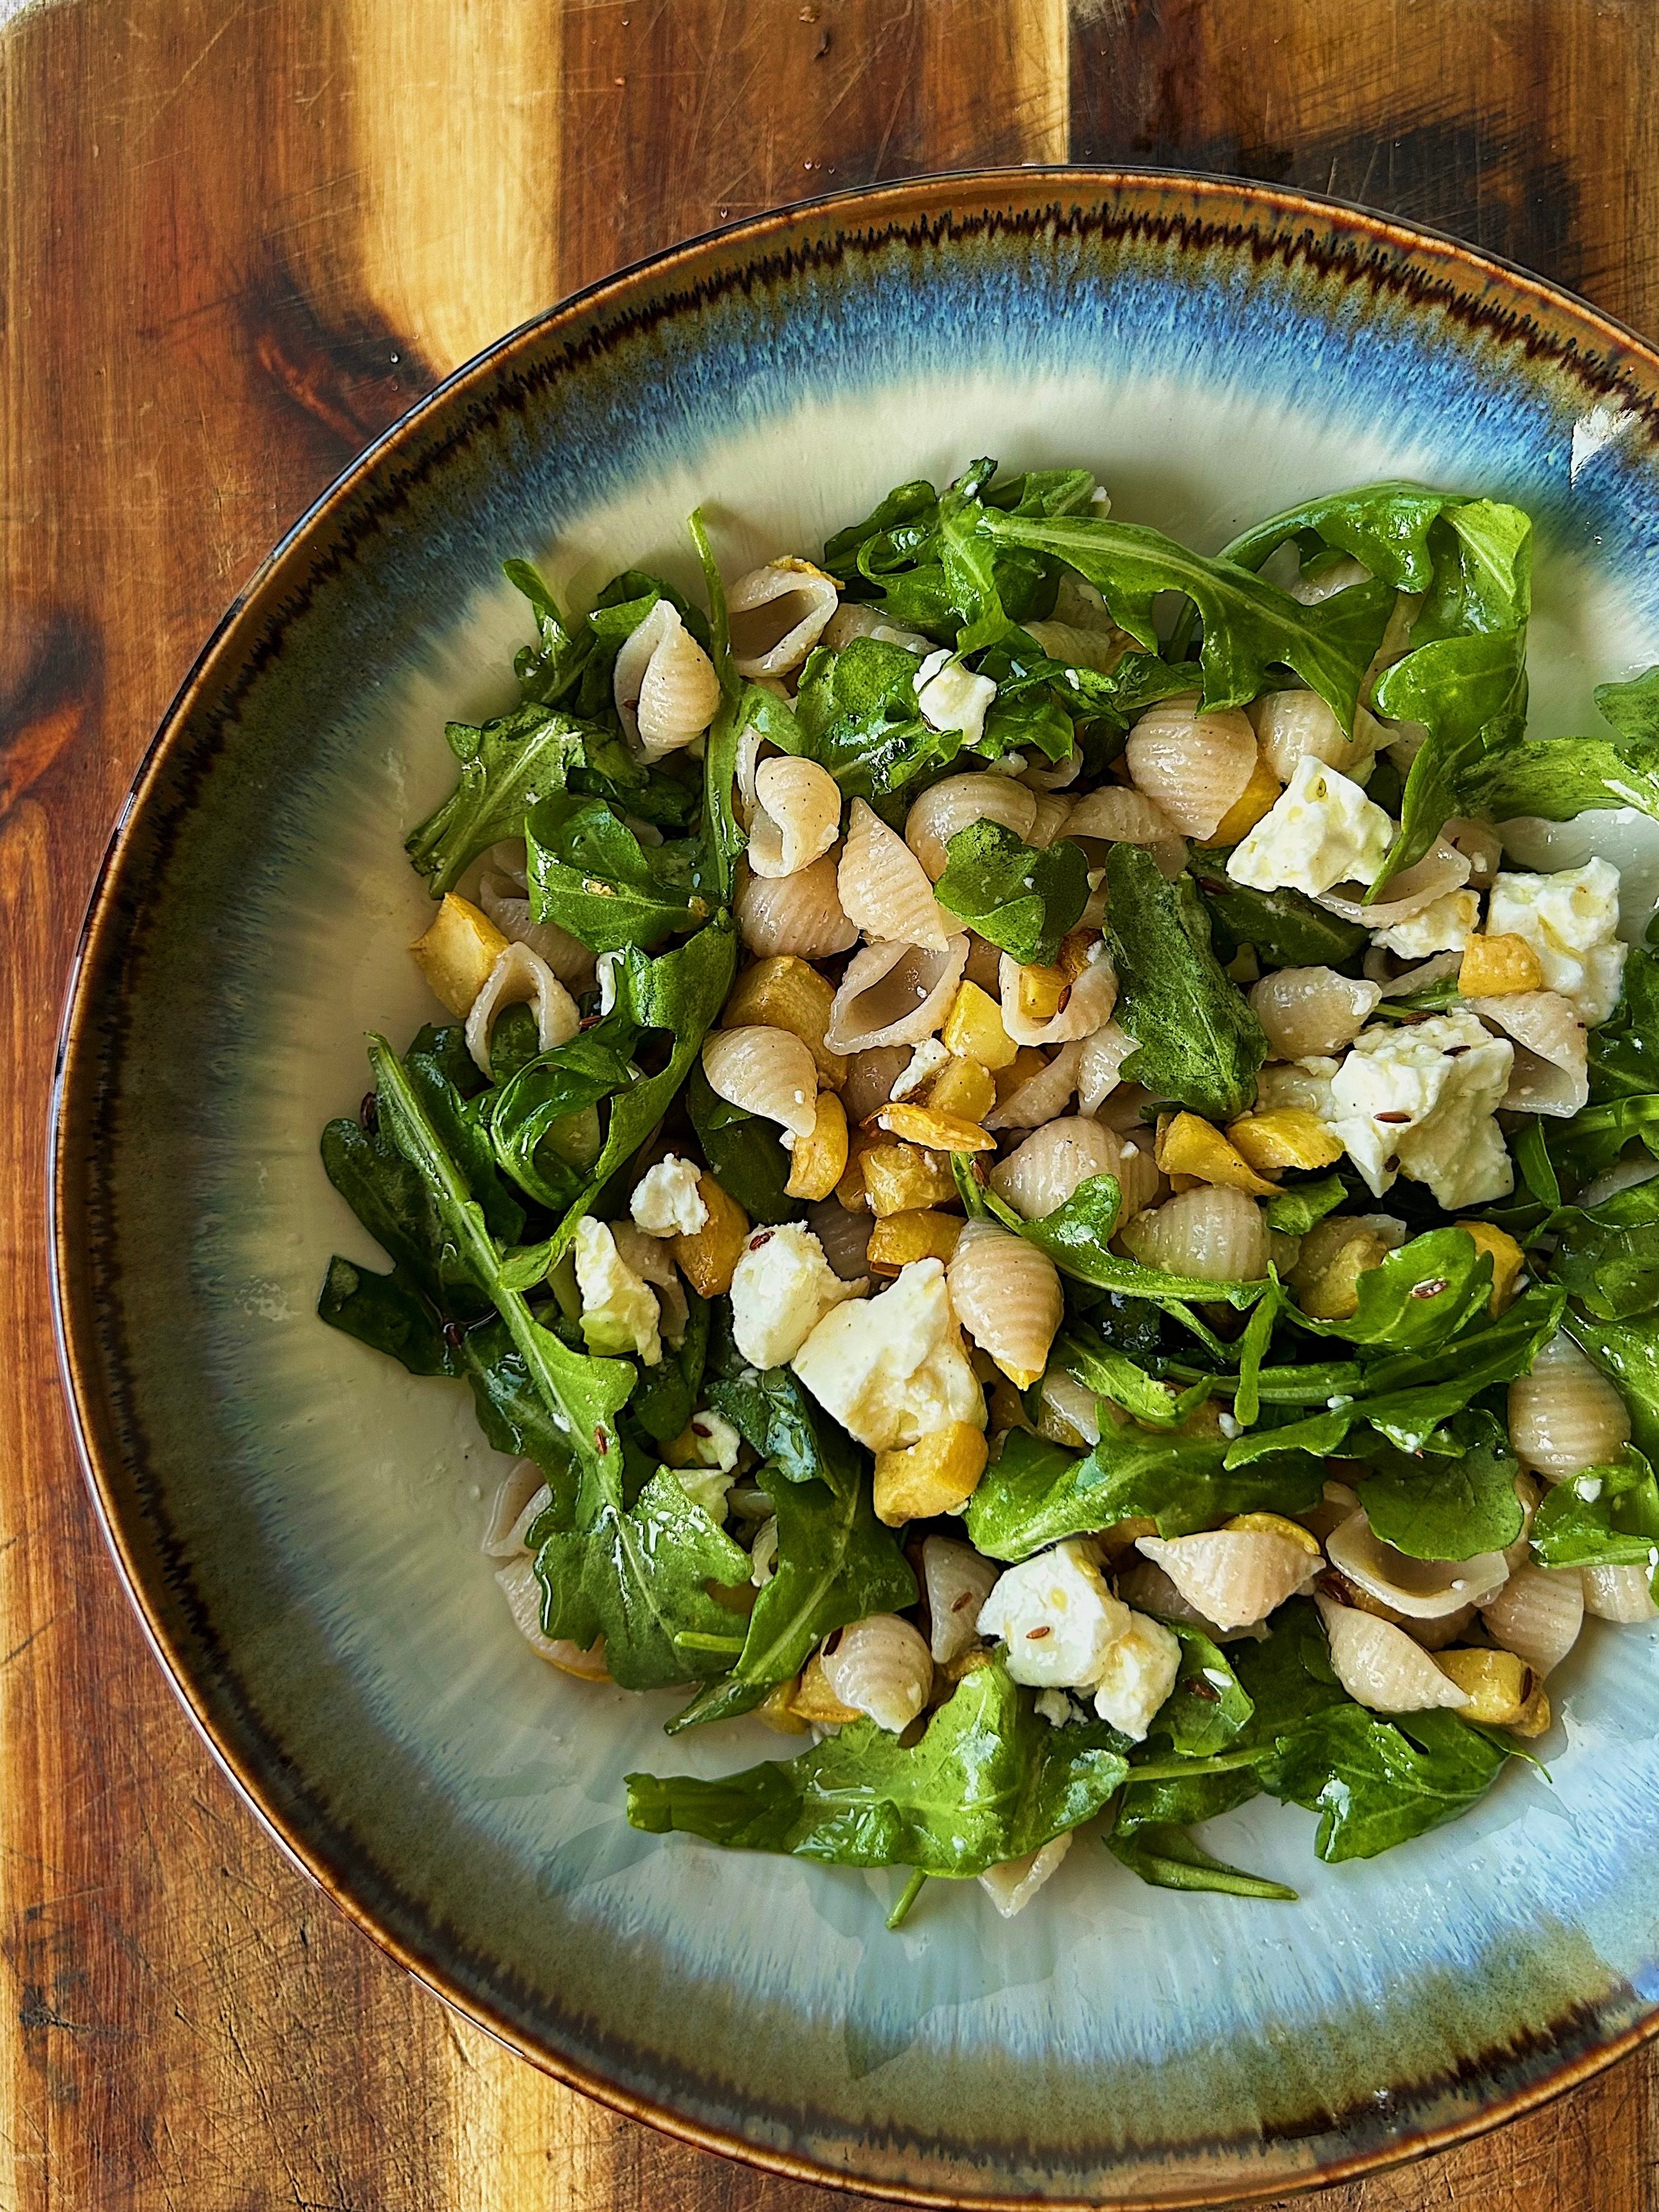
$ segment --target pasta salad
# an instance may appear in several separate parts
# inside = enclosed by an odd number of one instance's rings
[[[373,1090],[322,1138],[326,1171],[394,1266],[330,1265],[321,1317],[419,1374],[469,1384],[489,1443],[514,1456],[483,1540],[515,1624],[565,1675],[682,1696],[668,1735],[756,1713],[781,1735],[780,1755],[723,1778],[628,1776],[629,1820],[734,1847],[906,1872],[895,1923],[929,1876],[976,1877],[1005,1916],[1030,1899],[1085,1826],[1146,1882],[1279,1899],[1295,1893],[1215,1856],[1194,1831],[1261,1792],[1316,1812],[1322,1860],[1372,1856],[1467,1811],[1552,1723],[1548,1678],[1591,1617],[1629,1625],[1659,1616],[1659,942],[1623,942],[1614,866],[1517,867],[1498,824],[1619,806],[1659,816],[1659,668],[1596,693],[1604,727],[1575,738],[1527,732],[1530,522],[1513,506],[1398,482],[1337,493],[1271,518],[1210,558],[1112,514],[1086,470],[1014,475],[980,460],[945,491],[912,481],[821,548],[724,581],[700,515],[691,518],[708,605],[629,570],[577,620],[526,562],[507,564],[534,619],[510,713],[447,731],[459,781],[407,846],[436,908],[412,953],[446,1013],[401,1053],[372,1037]]]

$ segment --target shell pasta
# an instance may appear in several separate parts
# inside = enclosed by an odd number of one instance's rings
[[[329,1262],[319,1312],[355,1344],[470,1387],[501,1470],[478,1543],[502,1593],[505,1648],[605,1727],[592,1684],[679,1694],[671,1728],[730,1729],[732,1772],[619,1775],[635,1827],[902,1875],[896,1920],[930,1875],[957,1880],[962,1910],[1017,1914],[1092,1822],[1096,1875],[1285,1903],[1294,1893],[1179,1834],[1263,1792],[1320,1812],[1320,1861],[1401,1846],[1501,1788],[1536,1788],[1528,1759],[1604,1636],[1651,1633],[1659,1604],[1659,962],[1608,860],[1543,872],[1511,862],[1504,823],[1633,804],[1616,750],[1526,732],[1527,520],[1496,502],[1396,483],[1306,502],[1212,556],[1125,523],[1085,467],[1001,478],[987,460],[943,489],[905,482],[863,520],[728,576],[699,516],[702,604],[631,566],[580,616],[535,580],[536,631],[510,720],[448,732],[462,783],[408,843],[434,906],[412,951],[434,1005],[406,1049],[371,1038],[372,1090],[323,1134],[323,1165],[394,1267]],[[1472,758],[1436,693],[1453,639],[1474,635],[1509,701]]]

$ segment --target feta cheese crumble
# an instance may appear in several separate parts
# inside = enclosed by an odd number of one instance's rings
[[[985,1395],[968,1359],[950,1302],[941,1261],[930,1258],[907,1264],[888,1290],[869,1299],[836,1306],[817,1322],[792,1359],[793,1370],[813,1396],[860,1444],[877,1451],[908,1446],[956,1421],[986,1426]]]
[[[647,1236],[664,1239],[678,1234],[695,1235],[706,1225],[709,1212],[698,1188],[699,1171],[695,1164],[671,1152],[648,1170],[632,1192],[629,1210],[635,1225]]]
[[[1347,880],[1370,884],[1380,869],[1394,834],[1389,818],[1356,783],[1311,755],[1304,755],[1279,799],[1230,855],[1226,873],[1240,884],[1267,890],[1287,886],[1316,896]]]
[[[792,1359],[831,1308],[856,1295],[864,1285],[842,1280],[830,1267],[817,1237],[798,1224],[754,1231],[736,1265],[730,1289],[734,1340],[743,1358],[758,1369],[782,1366]]]
[[[996,685],[990,678],[969,672],[946,647],[930,653],[921,662],[914,679],[919,711],[930,726],[938,731],[961,731],[966,747],[975,747],[983,734],[986,714],[996,695]]]
[[[610,1226],[586,1215],[578,1225],[574,1249],[576,1280],[581,1300],[580,1329],[591,1351],[603,1355],[636,1355],[647,1367],[660,1363],[659,1309],[656,1297],[641,1277],[622,1259]]]
[[[1626,947],[1618,940],[1620,872],[1599,857],[1579,867],[1550,874],[1498,873],[1491,893],[1488,921],[1490,933],[1520,936],[1538,957],[1545,988],[1569,1000],[1587,1027],[1606,1022],[1618,1001]]]
[[[1181,1644],[1169,1627],[1147,1615],[1131,1611],[1129,1629],[1109,1646],[1094,1692],[1096,1713],[1134,1741],[1144,1741],[1152,1723],[1174,1688],[1180,1668]]]
[[[1506,1196],[1513,1187],[1512,1164],[1493,1115],[1507,1089],[1515,1054],[1509,1041],[1493,1037],[1473,1013],[1461,1011],[1405,1027],[1368,1030],[1356,1041],[1331,1084],[1330,1124],[1375,1195],[1384,1194],[1401,1174],[1427,1184],[1440,1204],[1449,1211]]]
[[[1129,1632],[1133,1620],[1130,1609],[1109,1592],[1089,1547],[1075,1538],[1038,1553],[1002,1573],[981,1607],[978,1625],[981,1636],[1007,1643],[1007,1673],[1014,1681],[1036,1688],[1094,1687],[1105,1669],[1111,1645]]]
[[[1422,959],[1437,952],[1463,950],[1479,926],[1479,894],[1472,890],[1460,889],[1441,896],[1411,916],[1376,933],[1373,943],[1407,959]]]

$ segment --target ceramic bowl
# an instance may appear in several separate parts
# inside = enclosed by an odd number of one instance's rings
[[[946,479],[973,457],[1094,466],[1123,515],[1214,549],[1245,521],[1316,490],[1394,474],[1475,488],[1525,504],[1540,526],[1534,685],[1540,728],[1589,727],[1589,685],[1659,659],[1659,360],[1589,309],[1461,247],[1274,191],[1170,177],[1030,172],[900,185],[748,223],[608,283],[513,335],[444,386],[362,459],[270,556],[203,655],[147,760],[94,899],[68,1022],[57,1154],[57,1259],[65,1361],[100,1507],[157,1652],[232,1774],[290,1850],[386,1948],[473,2018],[577,2086],[699,2142],[790,2172],[938,2203],[1206,2203],[1340,2176],[1453,2139],[1577,2080],[1654,2028],[1659,1990],[1659,1638],[1602,1632],[1564,1673],[1548,1781],[1517,1765],[1474,1816],[1373,1863],[1319,1867],[1309,1816],[1260,1802],[1217,1825],[1214,1849],[1300,1888],[1297,1907],[1146,1889],[1086,1839],[1033,1910],[1005,1924],[976,1886],[933,1886],[902,1934],[882,1926],[899,1877],[826,1870],[632,1832],[619,1784],[629,1767],[727,1769],[780,1745],[753,1725],[671,1744],[659,1731],[672,1697],[636,1698],[551,1674],[516,1637],[477,1544],[497,1471],[459,1385],[414,1382],[313,1317],[329,1253],[380,1261],[321,1175],[317,1132],[364,1091],[363,1031],[405,1035],[432,1012],[404,951],[428,907],[400,842],[451,780],[441,722],[494,709],[526,617],[498,562],[532,554],[576,600],[630,563],[696,583],[683,518],[701,502],[727,570],[820,540],[902,477]]]

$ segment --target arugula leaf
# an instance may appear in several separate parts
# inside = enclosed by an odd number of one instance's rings
[[[1079,1328],[1060,1337],[1050,1354],[1050,1367],[1057,1366],[1099,1397],[1107,1398],[1146,1425],[1171,1430],[1181,1427],[1210,1395],[1213,1378],[1205,1377],[1180,1392],[1152,1374],[1125,1352],[1094,1338],[1094,1332]]]
[[[1656,1598],[1659,1600],[1659,1486],[1649,1461],[1638,1451],[1627,1446],[1618,1462],[1590,1469],[1550,1487],[1539,1504],[1530,1532],[1533,1557],[1547,1568],[1596,1565],[1635,1565],[1646,1567]]]
[[[634,1386],[635,1369],[624,1361],[589,1358],[572,1351],[534,1317],[523,1292],[508,1287],[501,1279],[501,1255],[481,1203],[446,1139],[448,1133],[434,1109],[436,1088],[418,1073],[421,1055],[411,1054],[410,1066],[400,1062],[384,1037],[371,1036],[369,1054],[380,1096],[380,1125],[420,1176],[460,1268],[497,1309],[534,1389],[589,1482],[600,1480],[606,1459],[620,1466],[621,1447],[614,1420]]]
[[[337,1255],[331,1259],[317,1307],[324,1322],[359,1341],[398,1360],[409,1372],[421,1376],[452,1376],[458,1372],[455,1357],[443,1333],[443,1325],[398,1269],[387,1274],[367,1270]]]
[[[1462,1228],[1449,1227],[1414,1237],[1358,1278],[1357,1311],[1343,1319],[1321,1320],[1297,1312],[1297,1326],[1318,1335],[1340,1337],[1356,1344],[1424,1352],[1442,1345],[1466,1326],[1489,1302],[1492,1279],[1492,1260]]]
[[[1210,1854],[1181,1827],[1169,1823],[1138,1820],[1127,1820],[1121,1814],[1115,1828],[1103,1839],[1113,1856],[1149,1885],[1182,1891],[1218,1893],[1269,1901],[1297,1902],[1298,1892],[1228,1864]]]
[[[664,1343],[663,1357],[656,1367],[642,1370],[629,1406],[629,1414],[650,1441],[660,1448],[683,1434],[697,1407],[710,1333],[709,1304],[688,1285],[685,1288],[689,1315],[684,1335],[678,1350]]]
[[[1208,924],[1194,884],[1188,875],[1167,882],[1147,849],[1125,842],[1112,845],[1107,860],[1107,942],[1121,988],[1115,1018],[1139,1044],[1121,1071],[1159,1097],[1173,1099],[1213,1121],[1232,1120],[1255,1097],[1255,1074],[1267,1056],[1267,1040],[1251,1007],[1222,971],[1210,947]]]
[[[932,483],[914,479],[890,490],[867,518],[834,534],[823,545],[822,560],[826,572],[849,584],[862,574],[858,556],[873,540],[890,538],[900,526],[915,524],[937,513],[938,495]]]
[[[577,1198],[600,1147],[596,1106],[628,1085],[635,1073],[631,1055],[640,1036],[636,1024],[613,1011],[604,1021],[531,1060],[502,1084],[489,1111],[488,1131],[496,1163],[531,1197],[554,1212],[562,1212]]]
[[[1232,1667],[1215,1643],[1202,1631],[1186,1622],[1172,1621],[1167,1624],[1182,1644],[1182,1658],[1176,1686],[1152,1725],[1151,1736],[1168,1736],[1176,1753],[1187,1758],[1206,1759],[1225,1751],[1251,1719],[1255,1707]]]
[[[1589,1106],[1564,1121],[1530,1123],[1517,1139],[1515,1153],[1530,1188],[1543,1204],[1559,1204],[1561,1194],[1559,1176],[1576,1187],[1601,1174],[1617,1161],[1633,1140],[1640,1141],[1650,1153],[1659,1154],[1659,1096],[1625,1093]]]
[[[963,743],[960,731],[934,732],[919,714],[915,681],[920,663],[908,648],[861,636],[836,653],[816,647],[804,666],[796,701],[796,721],[808,755],[829,770],[846,795],[877,801],[924,777],[939,774],[957,758]]]
[[[1553,1276],[1593,1315],[1603,1321],[1626,1320],[1659,1307],[1659,1181],[1627,1186],[1589,1209],[1570,1206],[1557,1212],[1551,1224],[1559,1239],[1551,1263]]]
[[[746,1623],[708,1594],[708,1583],[735,1587],[748,1583],[749,1558],[686,1493],[671,1470],[659,1470],[630,1509],[621,1504],[620,1476],[607,1483],[607,1492],[588,1526],[550,1535],[536,1554],[535,1571],[544,1589],[543,1632],[587,1649],[603,1634],[607,1671],[621,1686],[636,1690],[658,1687],[723,1670],[728,1656],[698,1646],[694,1637],[739,1644]]]
[[[1360,925],[1350,923],[1326,912],[1304,895],[1290,888],[1264,891],[1234,884],[1224,871],[1231,848],[1197,848],[1190,854],[1189,869],[1212,922],[1218,953],[1230,961],[1245,944],[1255,947],[1264,967],[1320,965],[1340,968],[1369,945],[1369,933]]]
[[[526,815],[535,805],[564,791],[569,773],[584,757],[586,727],[568,714],[532,702],[480,726],[447,724],[445,736],[461,768],[459,781],[450,798],[406,838],[406,850],[435,898],[452,890],[471,862],[494,842],[521,836]]]
[[[612,1097],[604,1144],[588,1172],[586,1182],[562,1219],[552,1237],[552,1258],[556,1260],[574,1237],[578,1224],[617,1168],[648,1138],[679,1090],[730,990],[736,966],[736,936],[728,914],[723,913],[684,943],[653,959],[635,947],[619,956],[617,967],[617,1012],[644,1030],[666,1031],[673,1039],[669,1058],[658,1073],[635,1079]]]
[[[995,1662],[968,1675],[932,1717],[914,1748],[865,1720],[790,1759],[764,1764],[718,1780],[629,1774],[627,1817],[634,1826],[655,1834],[679,1830],[729,1847],[777,1852],[838,1864],[909,1867],[938,1875],[966,1877],[1031,1851],[1100,1811],[1128,1772],[1115,1734],[1101,1723],[1050,1729]]]
[[[1194,601],[1204,624],[1199,666],[1206,708],[1243,706],[1269,688],[1269,669],[1288,665],[1330,704],[1345,730],[1351,729],[1361,681],[1381,641],[1395,600],[1392,587],[1380,581],[1358,586],[1315,606],[1305,606],[1232,562],[1206,559],[1145,526],[1078,517],[1040,520],[981,507],[980,526],[997,544],[1024,546],[1064,562],[1100,588],[1115,620],[1150,652],[1158,648],[1152,608],[1160,592],[1176,590]]]
[[[1225,546],[1220,558],[1251,570],[1259,569],[1276,550],[1293,538],[1314,538],[1351,556],[1398,591],[1418,594],[1428,591],[1436,573],[1429,538],[1434,522],[1449,511],[1471,503],[1470,495],[1443,492],[1405,480],[1389,480],[1319,497],[1279,513],[1255,526]]]
[[[1520,1534],[1524,1515],[1513,1483],[1518,1463],[1501,1443],[1482,1437],[1455,1459],[1438,1455],[1414,1456],[1389,1449],[1378,1469],[1357,1485],[1359,1501],[1376,1534],[1399,1550],[1419,1559],[1459,1560],[1506,1548]]]
[[[1659,1325],[1649,1316],[1629,1321],[1601,1321],[1571,1306],[1564,1317],[1566,1329],[1583,1351],[1617,1384],[1631,1413],[1635,1444],[1650,1458],[1659,1458]]]
[[[532,908],[537,921],[555,922],[599,953],[655,945],[674,933],[693,929],[708,917],[711,904],[694,890],[684,856],[666,844],[647,852],[605,801],[563,793],[537,805],[524,823]]]
[[[1010,828],[988,820],[979,820],[956,833],[947,843],[948,864],[934,890],[941,903],[991,942],[1024,964],[1048,964],[1054,960],[1063,938],[1076,926],[1089,896],[1088,863],[1080,846],[1061,841],[1041,851],[1027,846]]]
[[[988,708],[982,733],[974,744],[973,752],[982,759],[997,760],[1017,750],[1023,754],[1036,751],[1054,764],[1066,759],[1076,744],[1076,730],[1072,716],[1052,692],[1031,689],[1005,696],[1000,691]]]
[[[1267,1203],[1265,1217],[1268,1229],[1295,1237],[1301,1237],[1346,1200],[1347,1188],[1340,1174],[1334,1173],[1325,1177],[1284,1188]]]
[[[1595,690],[1595,704],[1615,734],[1518,739],[1474,763],[1466,770],[1462,788],[1485,813],[1501,821],[1522,814],[1565,822],[1589,810],[1628,806],[1659,818],[1659,666],[1627,683],[1602,684]]]
[[[555,704],[576,686],[592,646],[592,632],[583,623],[574,633],[567,624],[552,592],[532,562],[511,558],[501,564],[504,575],[529,601],[537,620],[537,645],[520,648],[514,657],[514,670],[525,703]]]
[[[1622,1096],[1659,1094],[1659,957],[1651,942],[1656,925],[1650,922],[1646,942],[1630,948],[1625,964],[1620,1001],[1608,1022],[1589,1033],[1589,1062],[1591,1100],[1601,1103]]]
[[[776,1513],[778,1543],[775,1571],[757,1597],[744,1645],[726,1680],[711,1686],[669,1725],[669,1733],[750,1709],[771,1686],[795,1675],[825,1635],[871,1613],[896,1612],[916,1602],[918,1585],[895,1533],[876,1520],[869,1484],[825,1468],[827,1480],[787,1475],[774,1463],[757,1476]]]
[[[1443,1711],[1402,1714],[1389,1720],[1349,1702],[1317,1712],[1278,1740],[1261,1771],[1266,1789],[1283,1801],[1297,1802],[1321,1814],[1315,1847],[1320,1860],[1333,1863],[1376,1855],[1462,1815],[1487,1791],[1510,1755],[1510,1748]]]
[[[803,1483],[821,1478],[837,1496],[848,1496],[859,1486],[860,1462],[854,1443],[836,1424],[820,1429],[814,1404],[795,1376],[784,1367],[754,1373],[740,1368],[738,1373],[719,1376],[708,1384],[709,1405],[738,1428],[741,1436],[789,1482]]]
[[[1310,1458],[1290,1452],[1240,1476],[1225,1468],[1226,1438],[1151,1433],[1133,1425],[1109,1428],[1089,1454],[1080,1456],[1021,1430],[1008,1431],[1000,1457],[988,1468],[969,1504],[966,1523],[970,1540],[988,1557],[1015,1562],[1065,1538],[1093,1533],[1132,1517],[1151,1517],[1162,1536],[1190,1534],[1243,1512],[1265,1510],[1290,1513],[1307,1511],[1322,1493],[1322,1470]]]

